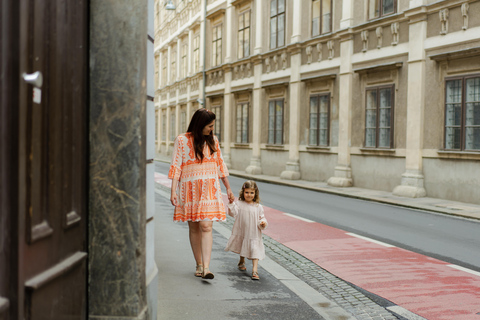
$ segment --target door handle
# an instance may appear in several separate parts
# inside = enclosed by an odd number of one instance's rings
[[[24,73],[22,74],[23,78],[27,83],[32,85],[38,88],[41,88],[43,83],[43,77],[41,72],[39,71],[38,71],[31,74]]]

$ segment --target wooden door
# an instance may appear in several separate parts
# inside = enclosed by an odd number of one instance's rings
[[[20,57],[19,66],[21,77],[19,82],[18,169],[18,229],[18,303],[14,306],[18,311],[18,319],[86,319],[86,278],[87,176],[87,113],[88,31],[87,0],[15,0],[20,2],[19,39]],[[29,84],[23,78],[23,74],[30,75],[39,71],[43,77],[43,83]],[[36,98],[34,102],[34,87]]]

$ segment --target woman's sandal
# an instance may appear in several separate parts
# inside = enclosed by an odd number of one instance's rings
[[[214,279],[214,274],[211,272],[210,272],[209,268],[203,268],[203,272],[202,277],[204,279]]]
[[[201,265],[196,265],[196,269],[195,274],[196,277],[202,277],[203,273],[203,265],[199,264]]]
[[[247,269],[245,265],[245,262],[241,263],[238,263],[238,269],[241,271],[246,271]]]
[[[260,280],[258,273],[259,272],[252,272],[252,275],[251,279],[254,280]]]

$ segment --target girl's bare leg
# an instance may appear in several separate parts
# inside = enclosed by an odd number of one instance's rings
[[[194,222],[190,221],[188,222],[189,230],[189,236],[190,242],[194,257],[195,260],[197,265],[202,265],[202,232],[201,234],[200,226],[198,222]]]
[[[200,221],[199,223],[199,227],[201,234],[201,261],[203,261],[203,265],[205,269],[208,269],[209,267],[211,256],[213,241],[212,233],[213,221]]]
[[[252,259],[252,272],[258,272],[258,259]]]

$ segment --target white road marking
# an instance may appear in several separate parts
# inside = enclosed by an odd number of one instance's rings
[[[480,276],[480,272],[479,272],[466,268],[456,265],[446,265],[449,267],[463,271],[477,276]]]
[[[410,311],[399,306],[393,306],[385,308],[409,320],[426,320],[426,319],[414,313],[410,312]]]
[[[301,220],[305,222],[312,223],[316,222],[305,218],[304,218],[288,213],[283,213],[284,215],[294,218]]]
[[[345,233],[348,235],[359,238],[375,243],[386,247],[395,247],[395,246],[379,241],[366,237],[362,236],[352,233]]]

